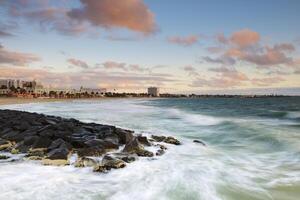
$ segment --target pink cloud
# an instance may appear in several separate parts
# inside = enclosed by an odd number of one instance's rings
[[[260,39],[260,34],[254,31],[248,29],[244,29],[233,33],[230,38],[230,41],[234,44],[241,47],[245,47],[253,45],[258,43]]]
[[[184,37],[177,36],[173,36],[168,38],[167,40],[171,43],[180,45],[185,46],[190,46],[198,42],[199,38],[199,36],[197,35],[192,35]]]
[[[89,68],[88,64],[87,63],[83,61],[78,59],[71,58],[67,60],[67,62],[75,66],[87,69],[88,68]]]
[[[120,69],[126,71],[127,71],[126,64],[127,63],[123,63],[112,61],[107,61],[101,64],[103,65],[105,69],[110,69],[108,70],[113,69]]]
[[[21,66],[34,62],[42,60],[36,55],[27,53],[25,53],[17,52],[8,50],[1,45],[0,46],[0,64],[8,64],[19,65],[23,65]]]
[[[127,29],[148,34],[152,33],[156,31],[156,26],[155,22],[154,15],[145,4],[142,0],[85,0],[80,0],[83,6],[84,7],[73,9],[68,12],[68,16],[79,21],[87,21],[93,25],[102,27],[107,28],[117,27],[118,28],[127,28]]]

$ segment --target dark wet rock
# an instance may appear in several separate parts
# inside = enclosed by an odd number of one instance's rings
[[[139,135],[140,136],[137,136],[138,141],[142,144],[147,146],[151,146],[151,144],[148,139],[147,137]]]
[[[48,147],[48,151],[51,151],[58,148],[65,148],[69,150],[73,149],[72,148],[71,144],[68,143],[63,140],[64,139],[58,138],[60,139],[57,139],[51,143],[52,144]]]
[[[156,156],[160,156],[164,154],[165,152],[163,149],[159,149],[158,151],[157,149]]]
[[[204,145],[202,146],[206,146],[206,145],[203,141],[199,140],[193,140],[194,143],[198,143]]]
[[[33,157],[31,156],[39,157],[43,158],[46,154],[47,150],[46,148],[39,148],[35,149],[29,149],[28,154],[27,153],[26,157]]]
[[[166,138],[167,137],[163,136],[152,135],[151,138],[155,140],[157,142],[163,142]]]
[[[80,158],[75,162],[74,166],[77,167],[94,167],[98,165],[99,163],[95,160],[91,158],[86,157],[82,157]]]
[[[110,141],[103,140],[99,139],[92,139],[85,142],[85,144],[89,147],[99,147],[105,149],[118,149],[119,147],[118,145],[113,143]]]
[[[179,140],[178,140],[173,137],[169,137],[171,136],[168,137],[163,140],[163,142],[176,145],[180,145],[181,144]]]
[[[68,156],[70,152],[68,148],[64,147],[61,147],[50,151],[47,155],[47,159],[54,160],[67,160],[68,158]]]
[[[25,136],[23,143],[24,141],[24,145],[29,146],[33,145],[39,138],[38,136],[27,136],[26,138]]]
[[[24,144],[24,141],[22,141],[20,142],[15,145],[15,149],[17,149],[20,153],[24,153],[28,152],[31,147]]]
[[[116,158],[113,157],[108,155],[105,155],[102,160],[101,163],[107,170],[109,170],[113,168],[114,169],[123,168],[127,165],[126,164],[123,160]]]
[[[144,149],[144,148],[139,142],[137,138],[134,138],[132,141],[125,145],[124,150],[123,148],[123,152],[131,153],[133,154],[137,154],[138,156],[147,157],[152,157],[154,154],[153,153],[149,151]]]
[[[47,148],[51,145],[52,141],[49,137],[39,137],[34,143],[32,146],[32,148]]]
[[[8,156],[4,155],[0,155],[0,160],[5,160],[11,158]]]
[[[128,130],[125,130],[117,128],[115,131],[115,132],[118,136],[121,144],[126,144],[133,140],[134,136],[133,137],[133,132]]]
[[[102,173],[107,171],[106,167],[100,164],[96,165],[93,169],[93,172],[101,172]]]
[[[89,157],[87,156],[93,157],[97,157],[101,156],[106,153],[106,150],[98,147],[90,147],[86,148],[78,149],[77,153],[79,157]]]
[[[135,161],[137,156],[154,157],[153,152],[146,150],[143,146],[152,146],[152,141],[159,142],[167,142],[175,145],[180,142],[174,138],[162,136],[154,136],[150,139],[141,135],[134,135],[132,131],[114,127],[115,126],[92,123],[84,123],[74,119],[64,119],[64,118],[20,111],[6,110],[0,110],[0,151],[10,152],[15,154],[20,153],[26,154],[26,159],[35,160],[41,160],[43,165],[69,165],[68,158],[71,153],[77,153],[78,159],[75,164],[79,166],[88,166],[93,167],[95,171],[103,172],[115,168],[122,168],[128,163]],[[87,157],[98,157],[105,156],[100,164],[96,160]],[[124,146],[122,152],[116,153],[118,149]],[[161,145],[159,150],[166,150],[165,146]],[[108,151],[111,155],[105,155]],[[164,151],[158,151],[159,154]]]
[[[137,159],[136,156],[131,155],[127,153],[114,153],[113,155],[117,158],[122,160],[127,163],[129,163],[133,162]]]

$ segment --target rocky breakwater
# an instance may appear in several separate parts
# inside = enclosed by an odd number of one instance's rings
[[[152,135],[150,139],[142,135],[135,135],[133,131],[118,128],[114,126],[91,123],[84,123],[72,118],[68,119],[52,116],[47,116],[42,114],[32,113],[10,110],[0,110],[0,160],[9,159],[11,154],[21,154],[25,155],[22,159],[35,160],[39,160],[44,165],[67,165],[72,164],[76,167],[93,167],[94,172],[105,172],[111,169],[123,168],[129,163],[134,161],[141,157],[150,157],[163,155],[167,148],[164,143],[179,145],[179,141],[173,137],[159,136]],[[77,159],[71,163],[71,157]],[[152,152],[146,149],[151,146]],[[1,153],[8,153],[1,155]]]

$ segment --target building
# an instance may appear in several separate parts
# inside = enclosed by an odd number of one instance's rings
[[[160,95],[159,92],[159,88],[157,87],[149,87],[148,90],[148,95],[155,97],[158,97]]]
[[[107,92],[106,88],[85,88],[81,87],[79,92],[82,94],[86,93],[90,95],[102,96]]]

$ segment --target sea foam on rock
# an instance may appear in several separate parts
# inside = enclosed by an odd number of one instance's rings
[[[173,137],[159,136],[152,136],[153,141],[142,135],[134,135],[134,131],[117,128],[114,126],[91,123],[84,123],[74,119],[65,119],[60,117],[48,116],[41,114],[18,111],[10,110],[0,110],[0,151],[9,152],[14,154],[25,153],[25,158],[31,160],[41,160],[42,165],[53,165],[62,166],[70,164],[69,159],[72,154],[77,154],[78,158],[73,165],[76,167],[93,167],[94,171],[99,172],[105,172],[111,169],[117,169],[125,167],[127,163],[137,160],[137,157],[150,157],[162,155],[165,151],[166,147],[157,143],[162,142],[178,145],[181,143]],[[149,145],[157,149],[156,154],[146,149]]]

